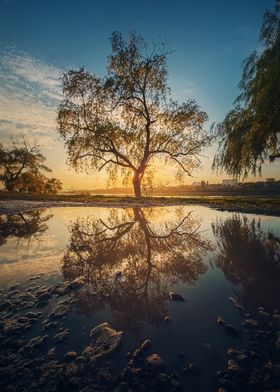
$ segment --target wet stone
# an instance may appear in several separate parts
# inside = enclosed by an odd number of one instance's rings
[[[52,348],[48,351],[47,355],[49,359],[55,359],[56,354],[55,349],[56,348]]]
[[[64,356],[64,360],[66,361],[70,361],[74,360],[77,356],[77,352],[73,351],[71,351],[67,352]]]
[[[32,349],[38,347],[43,344],[43,343],[48,337],[48,335],[42,335],[44,336],[39,336],[31,339],[24,348],[25,349]]]
[[[83,276],[79,276],[81,277],[78,277],[74,280],[72,282],[66,283],[66,289],[71,290],[75,290],[79,289],[84,286],[85,282],[85,278]]]
[[[121,342],[122,338],[122,331],[115,331],[107,322],[102,324],[101,324],[91,330],[90,337],[91,335],[91,341],[90,346],[92,349],[91,355],[91,359],[96,359],[110,354],[116,350],[119,346]]]
[[[152,368],[159,368],[163,365],[163,361],[160,356],[156,353],[155,353],[153,354],[152,354],[147,357],[146,357],[145,361],[147,365],[148,366]]]
[[[228,361],[228,370],[236,372],[239,370],[239,367],[235,360],[232,360],[232,359]]]
[[[64,330],[54,336],[54,341],[57,343],[63,341],[67,338],[68,338],[69,332],[69,330],[68,329],[64,329]]]
[[[259,322],[257,320],[253,319],[247,319],[244,321],[244,325],[248,327],[257,327],[259,326]]]
[[[69,309],[69,307],[61,304],[62,305],[58,305],[49,315],[49,319],[58,319],[63,317],[68,313]]]
[[[25,314],[25,318],[26,317],[30,319],[37,319],[41,317],[42,316],[42,312],[28,312]]]
[[[54,328],[58,326],[58,322],[56,321],[50,321],[47,319],[48,320],[44,320],[46,321],[42,323],[42,328],[41,326],[42,331],[44,331],[49,329]]]
[[[147,350],[151,347],[152,343],[151,340],[147,339],[141,344],[140,349],[142,352]]]

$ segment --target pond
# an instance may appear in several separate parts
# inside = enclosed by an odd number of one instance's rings
[[[104,208],[66,207],[0,215],[0,240],[1,314],[0,335],[2,347],[0,361],[0,390],[45,390],[126,391],[153,390],[217,391],[219,387],[226,391],[264,391],[279,387],[280,313],[280,217],[223,212],[201,206],[186,205],[148,208]],[[101,348],[99,340],[89,336],[91,329],[105,322],[109,323],[113,332]],[[110,356],[105,355],[117,336],[116,349]],[[142,350],[137,350],[146,339],[150,340]],[[155,352],[159,357],[150,357]]]

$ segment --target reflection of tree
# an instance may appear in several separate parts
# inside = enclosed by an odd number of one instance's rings
[[[256,306],[264,305],[270,308],[279,303],[280,293],[280,240],[271,232],[266,233],[261,229],[259,221],[252,220],[251,222],[245,217],[236,214],[224,221],[217,221],[212,227],[217,240],[219,252],[215,259],[215,264],[222,269],[226,277],[234,283],[240,285],[240,290],[237,291],[242,298],[245,304]]]
[[[53,216],[50,214],[46,214],[44,209],[25,212],[19,212],[11,214],[0,214],[0,246],[6,243],[7,239],[10,237],[16,237],[19,241],[24,240],[31,240],[32,238],[39,239],[44,232],[48,229],[46,222]]]
[[[121,327],[134,328],[140,320],[156,321],[166,313],[166,302],[168,298],[168,293],[172,286],[179,282],[191,284],[207,269],[202,261],[202,255],[211,247],[207,241],[203,241],[199,232],[199,222],[193,218],[191,213],[176,222],[168,222],[161,226],[148,222],[149,218],[153,223],[154,213],[152,209],[147,210],[146,217],[142,209],[138,208],[131,210],[111,210],[107,221],[99,219],[79,219],[70,226],[71,237],[68,249],[63,259],[63,273],[66,279],[71,280],[80,275],[85,276],[87,284],[79,293],[82,307],[96,309],[108,306],[113,309]]]

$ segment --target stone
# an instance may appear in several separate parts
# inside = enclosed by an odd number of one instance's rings
[[[85,278],[83,276],[79,276],[81,277],[78,277],[74,280],[68,283],[66,283],[66,288],[70,290],[74,290],[79,289],[84,286],[85,282]]]
[[[115,330],[106,322],[99,325],[92,329],[90,334],[91,340],[90,347],[92,348],[91,355],[91,359],[94,360],[108,355],[115,351],[119,346],[121,344],[123,332]]]
[[[178,293],[176,293],[172,291],[170,291],[169,296],[170,300],[173,301],[185,301],[185,299]]]
[[[217,323],[222,326],[224,326],[226,324],[224,319],[223,318],[219,316],[217,319]]]
[[[66,339],[67,337],[68,339],[69,331],[68,329],[64,329],[63,331],[55,335],[54,338],[55,342],[57,342],[57,343],[62,341]]]
[[[44,336],[40,336],[32,338],[27,344],[24,348],[27,349],[32,349],[37,347],[43,344],[43,343],[48,337],[48,335],[42,335]]]
[[[54,360],[56,355],[55,348],[51,348],[48,352],[47,354],[48,358]]]
[[[69,361],[74,360],[77,356],[77,352],[73,351],[71,351],[67,352],[64,356],[64,360]]]
[[[232,360],[232,359],[228,361],[228,370],[236,372],[239,370],[239,367],[235,360]]]
[[[41,317],[42,315],[42,313],[40,312],[28,312],[25,314],[25,318],[26,317],[30,319],[35,319],[35,320]]]
[[[150,348],[152,344],[151,340],[147,339],[141,344],[140,349],[142,352],[145,351]]]
[[[259,322],[257,320],[253,319],[246,319],[244,323],[245,326],[252,327],[257,327],[259,326]]]
[[[148,366],[152,368],[158,368],[162,366],[163,365],[163,361],[161,357],[156,353],[154,353],[146,357],[145,361]]]
[[[57,319],[61,318],[65,316],[69,310],[69,307],[65,305],[58,305],[49,315],[49,319]]]
[[[48,320],[44,320],[46,321],[42,323],[42,328],[41,326],[42,331],[44,331],[48,329],[55,328],[58,324],[58,322],[56,321],[52,321],[52,322],[47,319]]]

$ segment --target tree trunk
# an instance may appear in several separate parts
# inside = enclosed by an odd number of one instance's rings
[[[135,197],[141,197],[141,182],[139,173],[137,173],[135,172],[132,180],[134,191]]]

